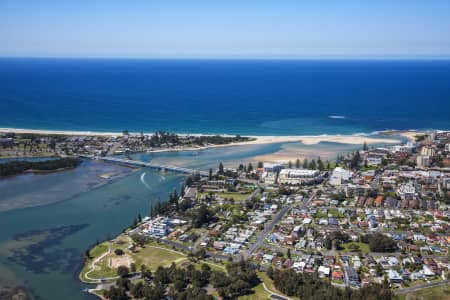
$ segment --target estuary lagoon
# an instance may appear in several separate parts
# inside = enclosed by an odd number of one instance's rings
[[[131,224],[138,213],[145,214],[149,212],[149,204],[159,198],[165,200],[174,187],[180,187],[184,177],[173,173],[162,174],[151,170],[142,169],[126,177],[58,203],[36,207],[9,211],[0,213],[0,279],[0,283],[12,285],[23,285],[30,288],[36,298],[48,300],[64,299],[73,300],[88,299],[92,298],[80,290],[84,287],[78,280],[78,273],[83,262],[84,251],[98,240],[103,240],[118,234],[124,228]],[[16,193],[20,192],[20,186],[8,186],[8,194],[15,194],[10,188],[17,188]],[[53,177],[48,177],[49,181],[53,181]]]
[[[121,177],[129,175],[134,169],[127,167],[114,164],[109,164],[96,161],[85,160],[76,168],[64,171],[43,174],[41,173],[26,173],[15,176],[0,179],[0,212],[16,209],[46,205],[65,200],[84,192],[88,191]]]
[[[245,165],[249,162],[253,163],[255,168],[257,161],[272,162],[280,162],[287,163],[290,159],[293,163],[297,158],[303,160],[305,158],[309,160],[316,159],[320,156],[324,160],[335,160],[338,154],[344,155],[358,149],[362,149],[363,145],[338,143],[334,142],[322,142],[311,145],[307,145],[300,142],[285,142],[279,143],[217,147],[200,150],[176,151],[130,154],[132,159],[148,162],[150,161],[156,164],[166,164],[180,167],[184,167],[206,171],[211,167],[214,171],[218,166],[219,162],[223,162],[224,166],[230,168],[237,168],[241,163]],[[397,135],[391,136],[382,135],[379,137],[392,139],[398,141],[406,142],[406,138]],[[369,147],[384,147],[386,144],[375,143],[377,144],[368,144]]]
[[[148,153],[138,153],[130,155],[132,159],[144,161],[151,161],[157,164],[164,164],[201,170],[202,171],[208,171],[211,167],[214,171],[218,166],[219,162],[223,162],[225,167],[236,168],[241,163],[246,164],[250,161],[254,161],[254,157],[272,153],[279,151],[282,147],[283,143],[277,143],[273,144],[251,145],[237,146],[215,147],[207,149],[197,150],[160,152]]]

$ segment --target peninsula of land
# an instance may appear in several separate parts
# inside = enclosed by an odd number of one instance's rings
[[[424,132],[412,130],[404,131],[387,131],[379,132],[378,136],[360,134],[350,135],[316,135],[318,136],[306,135],[272,136],[256,135],[245,136],[224,134],[223,135],[174,133],[160,132],[162,137],[165,135],[170,139],[165,139],[155,146],[150,144],[148,151],[187,150],[195,150],[213,147],[244,145],[273,144],[275,143],[298,142],[307,145],[312,145],[325,142],[360,145],[365,142],[368,144],[397,144],[402,142],[397,138],[400,136],[405,137],[410,140],[414,140],[417,135],[423,135]],[[122,132],[77,131],[55,130],[21,129],[19,128],[0,128],[0,134],[7,136],[12,134],[23,135],[57,137],[65,136],[73,140],[78,137],[88,137],[100,139],[117,139],[121,137],[144,140],[144,137],[148,137],[155,136],[155,133],[133,133],[126,130]],[[183,143],[174,142],[173,137],[176,136]],[[2,140],[3,144],[8,141]]]

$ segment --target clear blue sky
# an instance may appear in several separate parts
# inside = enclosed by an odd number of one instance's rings
[[[450,57],[450,0],[332,0],[326,1],[238,0],[29,0],[0,0],[0,56],[51,56],[74,57],[150,57],[259,58],[376,57]]]

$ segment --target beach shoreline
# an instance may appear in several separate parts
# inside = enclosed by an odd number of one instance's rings
[[[365,142],[369,144],[381,143],[390,144],[397,144],[403,142],[395,137],[388,137],[391,135],[403,136],[409,140],[414,140],[415,135],[420,135],[425,133],[425,131],[413,130],[387,130],[378,132],[379,135],[385,135],[387,138],[373,137],[374,134],[364,134],[342,135],[338,134],[330,135],[280,135],[276,136],[254,135],[244,135],[252,139],[248,141],[217,145],[210,145],[202,147],[189,147],[189,149],[179,148],[181,149],[162,149],[154,150],[155,152],[193,150],[201,150],[214,147],[234,146],[243,145],[253,145],[295,142],[300,142],[306,145],[313,145],[322,142],[329,142],[347,144],[362,144]],[[23,128],[0,128],[0,133],[34,134],[45,135],[87,136],[117,137],[123,134],[119,132],[80,131],[56,130],[25,129]],[[213,134],[196,134],[176,133],[181,136],[210,136]],[[229,134],[217,134],[223,136],[234,136]],[[141,133],[129,133],[133,136]],[[146,134],[153,134],[151,133],[143,133]]]

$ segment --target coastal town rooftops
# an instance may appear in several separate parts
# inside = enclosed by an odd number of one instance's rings
[[[186,199],[192,199],[190,200],[196,199],[197,195],[197,188],[193,187],[189,187],[188,189],[187,187],[184,197]]]
[[[264,167],[263,168],[264,172],[277,172],[283,169],[285,167],[281,164],[271,163],[264,163]]]
[[[413,184],[409,182],[409,183],[401,185],[400,185],[398,189],[398,193],[401,195],[408,194],[415,194],[416,192],[416,190]]]
[[[343,167],[336,167],[333,171],[332,176],[337,176],[344,180],[348,180],[352,175],[353,172],[342,168]]]
[[[280,171],[280,177],[297,178],[310,177],[314,177],[318,175],[319,173],[320,172],[316,170],[302,169],[284,169]]]
[[[398,283],[402,282],[402,278],[396,270],[389,269],[387,272],[387,274],[389,281],[394,283]]]

